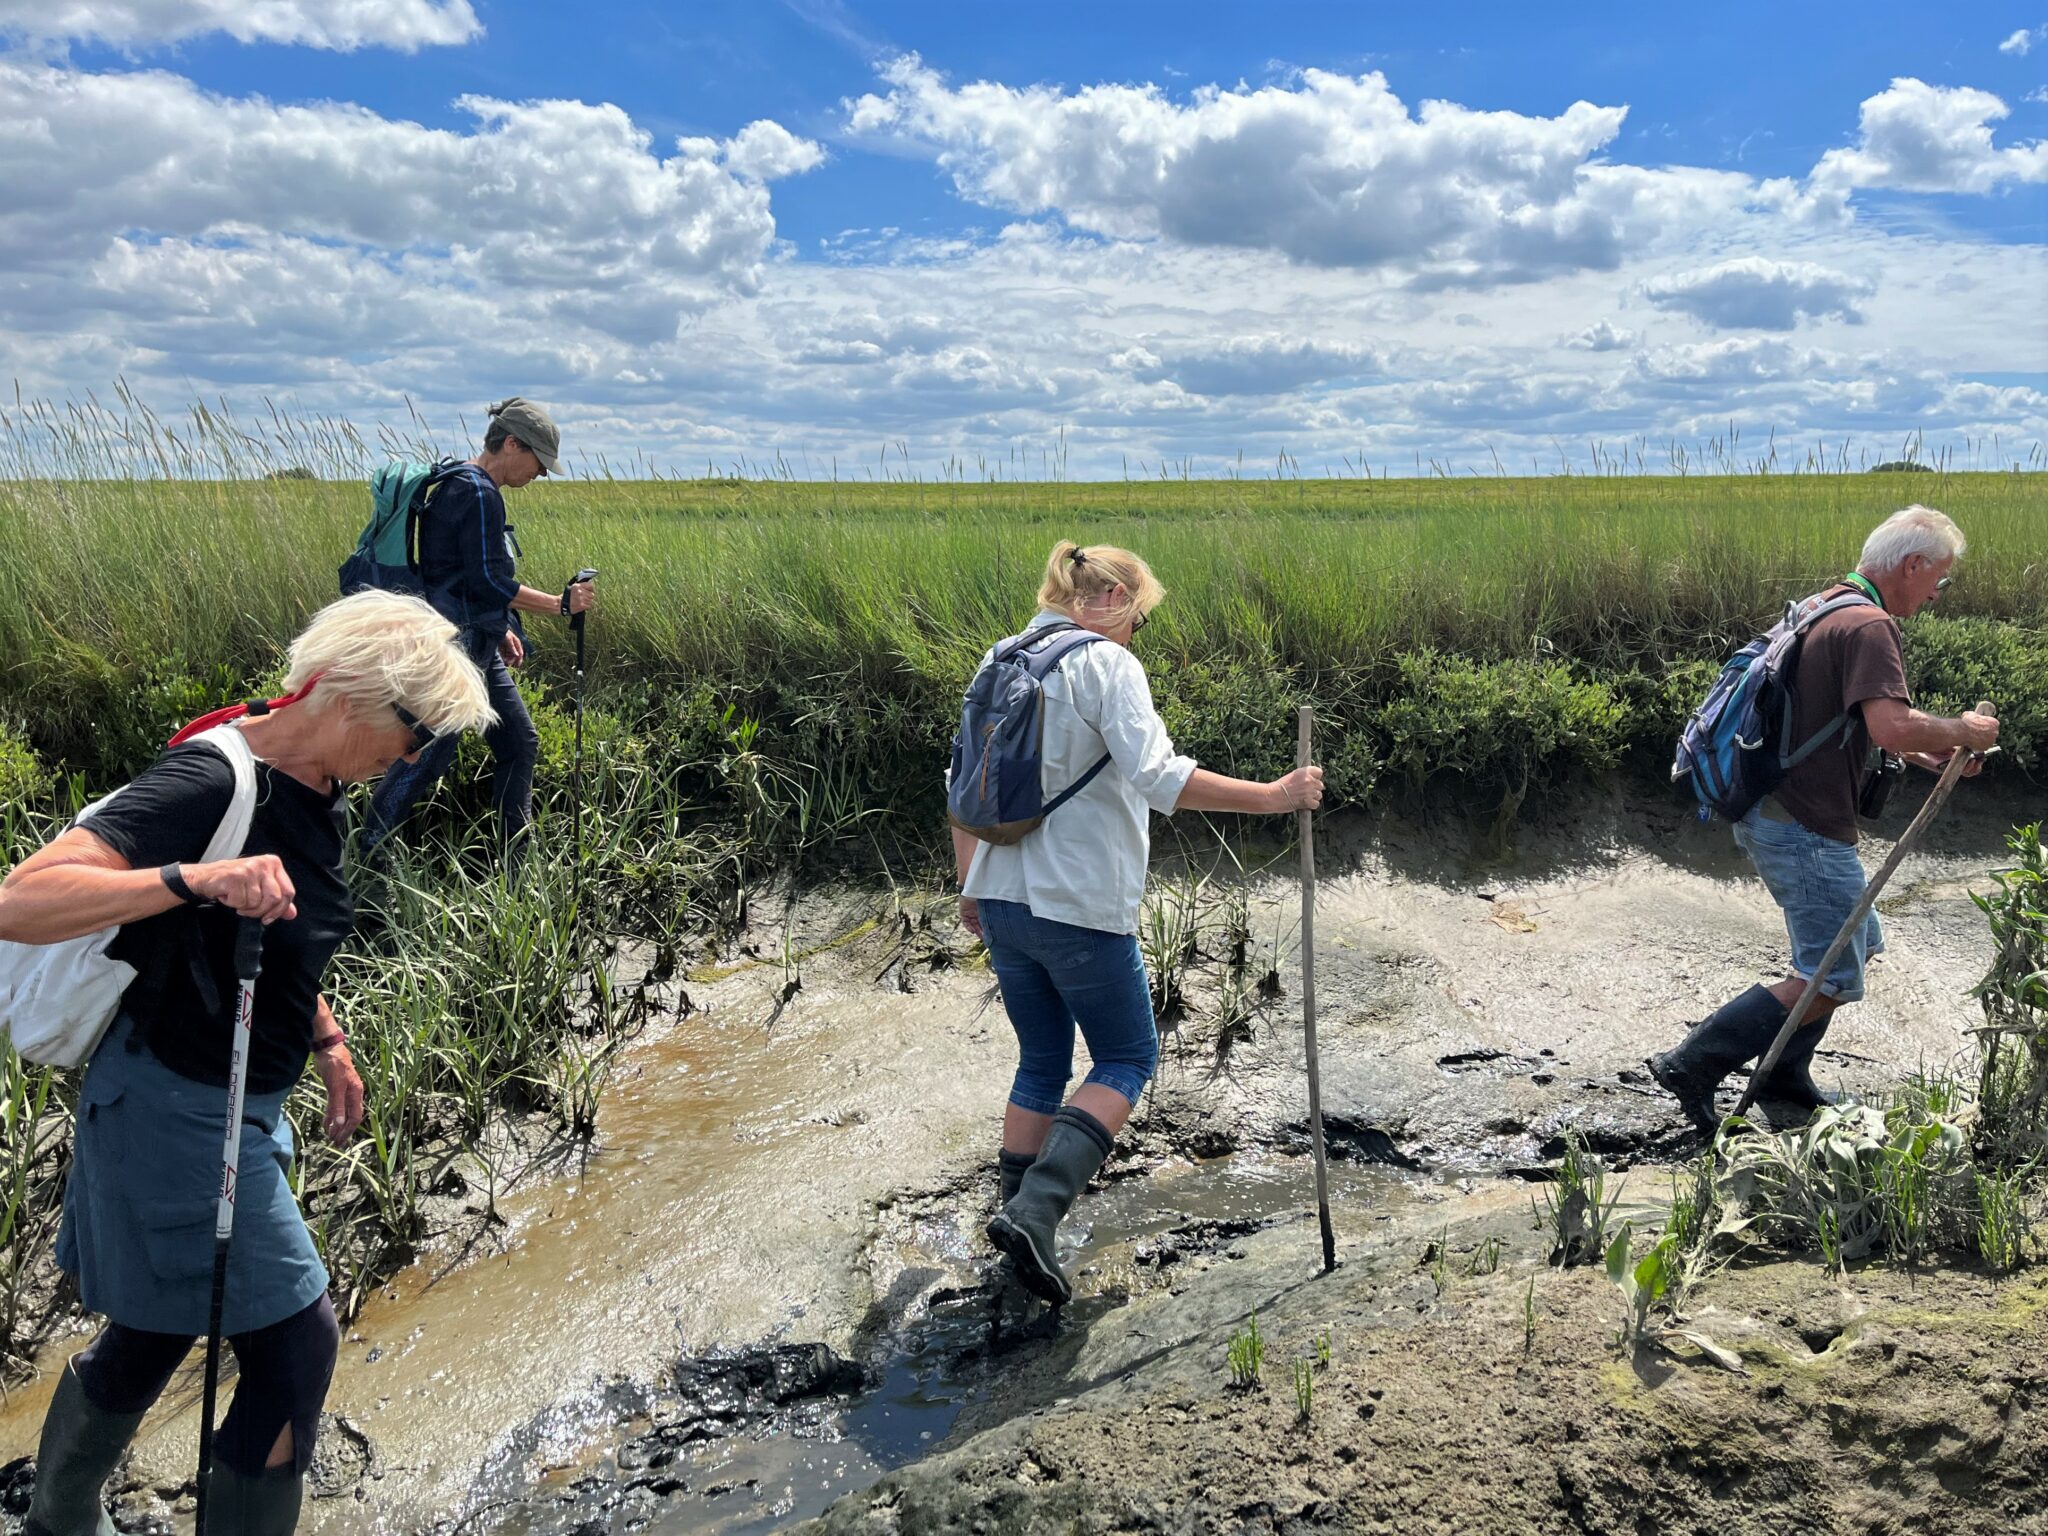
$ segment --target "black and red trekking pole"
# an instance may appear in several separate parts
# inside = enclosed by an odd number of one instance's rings
[[[563,611],[569,614],[570,627],[575,639],[574,748],[571,778],[575,865],[573,885],[580,914],[580,887],[583,859],[583,788],[584,712],[586,669],[586,610],[569,613],[570,593],[575,586],[594,580],[599,572],[594,568],[581,568],[565,587],[562,601]]]
[[[249,1067],[254,990],[260,971],[264,924],[250,917],[239,922],[234,953],[238,992],[231,1034],[231,1062],[225,1126],[223,1175],[216,1209],[215,1246],[203,1388],[195,1527],[196,1536],[206,1536],[228,1264],[234,1217],[243,1111]]]

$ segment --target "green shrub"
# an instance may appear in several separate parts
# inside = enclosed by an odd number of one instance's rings
[[[4,721],[0,721],[0,804],[18,804],[39,801],[51,791],[54,781],[24,737]]]
[[[1630,754],[1649,772],[1668,767],[1678,737],[1689,717],[1705,698],[1721,668],[1722,661],[1704,658],[1678,661],[1650,672],[1632,669],[1613,678],[1611,685],[1625,712]]]
[[[1298,686],[1287,674],[1270,664],[1218,655],[1204,660],[1183,659],[1152,663],[1149,667],[1155,704],[1177,749],[1213,771],[1239,778],[1267,781],[1289,772],[1296,762],[1297,710],[1303,699]]]
[[[110,700],[97,721],[92,762],[96,774],[109,784],[122,782],[149,764],[178,730],[200,716],[238,700],[250,697],[258,685],[245,685],[224,662],[197,668],[176,652],[144,662],[126,688]]]
[[[1377,726],[1387,742],[1387,761],[1417,789],[1439,774],[1481,791],[1502,791],[1518,800],[1531,788],[1552,786],[1572,773],[1612,768],[1628,738],[1628,715],[1614,689],[1563,662],[1516,659],[1489,663],[1429,650],[1399,657],[1399,689],[1382,710]]]
[[[1976,618],[1945,619],[1931,616],[1913,621],[1907,628],[1904,649],[1909,679],[1920,707],[1942,714],[1960,713],[1986,698],[1997,704],[2001,721],[2000,743],[2010,760],[2023,764],[2036,764],[2048,749],[2048,633],[2012,624]]]

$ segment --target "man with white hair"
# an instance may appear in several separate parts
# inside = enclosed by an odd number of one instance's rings
[[[1984,714],[1939,718],[1913,708],[1906,681],[1898,622],[1937,600],[1966,544],[1957,524],[1939,511],[1916,505],[1892,515],[1867,538],[1857,569],[1800,607],[1858,594],[1865,600],[1823,616],[1806,632],[1792,681],[1794,704],[1787,740],[1804,744],[1840,720],[1839,736],[1799,762],[1733,829],[1785,916],[1792,949],[1792,972],[1773,986],[1755,985],[1693,1028],[1675,1049],[1649,1058],[1648,1069],[1705,1134],[1714,1134],[1714,1090],[1729,1072],[1767,1050],[1863,893],[1866,878],[1856,852],[1858,803],[1871,748],[1882,749],[1938,773],[1957,749],[1982,753],[1998,739],[1998,721]],[[1806,1021],[1794,1035],[1759,1096],[1809,1110],[1831,1101],[1812,1081],[1809,1065],[1835,1010],[1864,996],[1864,964],[1884,943],[1874,910],[1824,978]]]

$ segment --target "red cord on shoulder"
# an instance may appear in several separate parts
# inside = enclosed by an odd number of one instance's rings
[[[274,699],[249,701],[226,706],[204,715],[182,728],[166,743],[170,747],[175,747],[208,730],[246,716],[260,716],[301,701],[308,695],[324,674],[316,674],[297,691]]]

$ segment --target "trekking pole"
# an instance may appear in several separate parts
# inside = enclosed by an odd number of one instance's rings
[[[195,1523],[195,1536],[206,1536],[208,1506],[229,1252],[233,1226],[243,1111],[249,1065],[254,990],[260,970],[264,923],[247,917],[239,922],[235,947],[235,968],[239,986],[231,1037],[231,1061],[224,1144],[224,1167],[216,1213],[214,1258],[204,1376]]]
[[[1849,944],[1914,841],[1948,799],[1973,753],[1960,747],[1955,750],[1928,799],[1900,838],[1876,875],[1867,884],[1856,906],[1818,965],[1765,1055],[1760,1059],[1733,1113],[1739,1117],[1747,1114],[1760,1089],[1775,1068],[1793,1035],[1803,1022],[1831,966]],[[1974,713],[1995,716],[1996,708],[1990,701],[1980,701]]]
[[[1329,1201],[1326,1151],[1321,1107],[1314,982],[1313,916],[1315,889],[1315,870],[1312,810],[1305,808],[1296,812],[1301,855],[1302,908],[1301,925],[1302,991],[1311,1137],[1324,1274],[1337,1268],[1334,1233]],[[1298,714],[1297,769],[1310,766],[1313,718],[1313,706],[1301,705]]]
[[[583,778],[585,681],[586,677],[585,625],[586,611],[570,614],[570,627],[575,640],[574,743],[572,766],[572,808],[574,819],[574,865],[572,888],[580,926],[580,890],[583,860]],[[571,587],[595,579],[598,573],[595,568],[582,568],[565,588],[563,601],[566,608]]]

